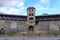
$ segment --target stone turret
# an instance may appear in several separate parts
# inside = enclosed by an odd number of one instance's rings
[[[28,7],[27,10],[27,21],[29,25],[35,25],[35,8],[33,7]]]
[[[33,32],[34,32],[35,24],[35,8],[33,7],[28,7],[27,10],[27,19],[28,29],[28,33]]]

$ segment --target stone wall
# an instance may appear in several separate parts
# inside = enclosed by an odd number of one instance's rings
[[[50,21],[49,28],[49,32],[51,33],[55,32],[60,33],[59,31],[60,31],[59,27],[60,29],[60,21]]]
[[[36,32],[48,32],[49,26],[49,21],[42,21],[38,22],[38,25],[36,25]]]
[[[25,22],[27,21],[18,21],[6,20],[0,20],[0,30],[2,27],[5,31],[5,33],[12,32],[10,31],[15,32],[28,32],[28,27],[29,27],[27,23]],[[55,32],[60,33],[60,21],[39,21],[37,25],[36,24],[34,28],[35,30],[33,31],[40,32],[46,32],[44,33],[48,32],[53,33]]]
[[[4,26],[5,33],[11,32],[10,31],[11,23],[13,22],[6,20],[3,21],[5,21]]]
[[[0,30],[2,28],[5,30],[5,33],[12,32],[27,32],[27,27],[28,27],[26,23],[26,21],[18,21],[6,20],[0,20],[0,25],[1,23],[3,26],[1,28],[1,24],[0,26]]]
[[[37,24],[39,25],[36,25],[36,32],[47,32],[54,33],[55,32],[60,33],[59,30],[60,32],[60,21],[41,21]]]
[[[26,21],[19,21],[17,22],[18,32],[27,32],[28,30],[27,29],[28,25],[27,25]]]

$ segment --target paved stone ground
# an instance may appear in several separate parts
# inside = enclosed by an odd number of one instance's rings
[[[0,40],[60,40],[60,37],[0,37]]]

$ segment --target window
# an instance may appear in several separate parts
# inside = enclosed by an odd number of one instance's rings
[[[36,21],[36,24],[38,24],[38,21]]]
[[[3,28],[0,29],[3,30]]]
[[[31,14],[28,15],[31,16]]]
[[[33,12],[33,9],[32,10]]]
[[[32,15],[33,17],[33,14]]]
[[[31,11],[30,8],[29,11]]]
[[[33,20],[33,18],[29,18],[29,20]]]
[[[33,14],[29,14],[29,16],[33,16]]]

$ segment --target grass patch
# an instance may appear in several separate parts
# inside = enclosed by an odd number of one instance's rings
[[[0,34],[0,36],[15,36],[17,34],[13,32],[8,32],[10,33]]]
[[[10,36],[14,36],[16,34],[12,33],[8,33],[5,35]]]
[[[38,36],[41,36],[43,34],[40,32],[39,31]]]
[[[60,34],[56,33],[50,33],[47,35],[52,36],[56,36],[60,35]]]
[[[56,36],[58,36],[58,34],[56,33],[53,34]]]

